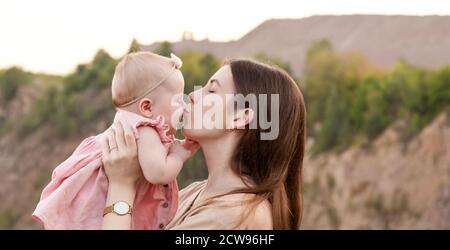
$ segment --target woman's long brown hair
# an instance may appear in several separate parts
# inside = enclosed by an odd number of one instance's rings
[[[270,114],[271,94],[279,94],[279,136],[273,140],[261,140],[262,130],[258,121],[257,129],[246,129],[241,131],[242,135],[235,150],[232,160],[232,168],[234,172],[243,178],[248,176],[255,184],[242,189],[233,191],[232,193],[244,193],[255,194],[255,199],[249,203],[250,211],[263,201],[268,200],[271,206],[273,229],[299,229],[302,217],[303,201],[303,178],[302,173],[306,133],[306,113],[304,101],[302,94],[296,83],[285,71],[280,68],[245,59],[234,59],[226,62],[231,68],[237,94],[256,94],[259,102],[259,94],[266,94],[268,103],[267,113],[268,121],[272,119]],[[248,102],[247,107],[261,111]]]

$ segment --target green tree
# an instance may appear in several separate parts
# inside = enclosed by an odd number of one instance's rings
[[[219,60],[210,54],[202,54],[197,52],[191,51],[184,51],[180,56],[183,62],[183,65],[181,69],[185,80],[185,93],[189,93],[193,90],[195,85],[204,85],[215,72],[219,69],[221,64]]]
[[[169,57],[172,52],[173,52],[171,43],[167,41],[163,41],[158,48],[155,52],[155,53],[160,55],[163,56]]]
[[[289,63],[285,61],[281,58],[267,55],[265,52],[260,52],[255,55],[255,59],[258,61],[268,64],[273,65],[275,65],[283,69],[290,75],[292,75],[292,70]]]
[[[308,48],[306,64],[304,70],[303,83],[304,85],[306,104],[308,111],[308,120],[309,134],[315,138],[316,142],[313,147],[313,152],[317,153],[334,148],[341,150],[351,144],[355,136],[357,131],[364,131],[366,124],[367,116],[374,120],[380,112],[367,103],[368,96],[375,101],[382,101],[384,97],[382,93],[372,93],[371,84],[378,81],[373,78],[368,80],[364,80],[371,71],[370,67],[362,55],[355,53],[338,53],[334,51],[330,43],[325,40],[319,40]],[[376,131],[385,126],[378,125],[374,128],[370,129]]]
[[[32,110],[26,115],[21,120],[18,132],[21,136],[25,136],[40,126],[45,123],[50,123],[59,137],[64,137],[71,136],[81,132],[84,126],[93,122],[95,115],[112,109],[110,95],[107,100],[103,100],[103,95],[98,95],[101,101],[93,100],[86,101],[86,95],[98,94],[102,93],[102,90],[110,86],[116,64],[116,60],[103,50],[98,50],[91,63],[78,65],[74,72],[66,76],[63,80],[62,86],[52,85],[45,90],[43,95],[35,100],[32,106]]]
[[[91,63],[87,65],[82,64],[77,66],[77,68],[75,72],[67,76],[64,80],[64,92],[67,94],[80,91],[90,87],[94,89],[102,89],[110,86],[114,72],[117,61],[109,55],[106,51],[101,49],[96,54],[93,59]]]
[[[308,49],[306,55],[306,62],[309,62],[314,59],[317,55],[317,54],[324,53],[332,53],[333,51],[333,47],[331,43],[328,39],[324,38],[321,39],[316,41],[311,44]]]
[[[24,72],[21,68],[17,67],[13,67],[6,70],[0,77],[0,98],[3,102],[7,102],[14,98],[20,86],[26,85],[31,82],[31,78],[29,73]]]
[[[134,38],[131,43],[129,47],[128,54],[130,53],[134,53],[139,51],[141,50],[141,46],[137,40],[137,39]]]

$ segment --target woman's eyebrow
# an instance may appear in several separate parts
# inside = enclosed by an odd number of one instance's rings
[[[221,86],[220,82],[216,79],[211,79],[210,81],[211,83],[215,82],[220,86]]]

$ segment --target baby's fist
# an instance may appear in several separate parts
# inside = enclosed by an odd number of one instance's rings
[[[176,154],[184,161],[185,161],[193,155],[198,148],[198,147],[195,146],[196,143],[190,142],[186,142],[186,140],[175,140],[172,144],[170,148],[170,150],[171,152]]]

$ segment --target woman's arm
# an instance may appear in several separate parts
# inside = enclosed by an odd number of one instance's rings
[[[127,127],[123,127],[121,123],[115,123],[111,132],[107,135],[107,139],[102,144],[102,158],[106,175],[107,175],[109,182],[107,197],[105,207],[109,206],[118,201],[124,201],[133,207],[136,191],[136,184],[143,176],[137,157],[137,148],[135,139],[131,128]],[[131,229],[131,215],[128,214],[121,216],[114,213],[109,213],[103,217],[103,229]]]

